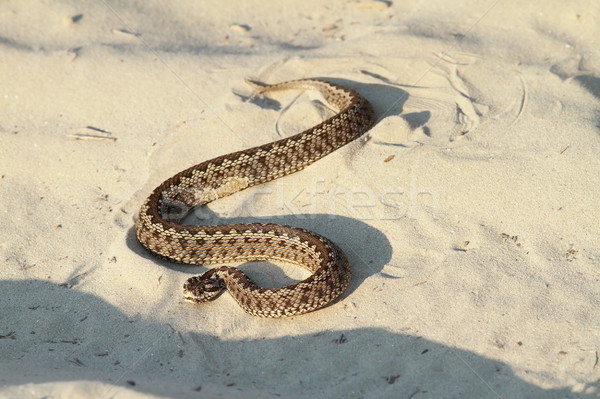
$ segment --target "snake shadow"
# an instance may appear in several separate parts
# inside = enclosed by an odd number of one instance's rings
[[[340,299],[344,298],[349,295],[367,278],[374,275],[378,275],[384,278],[394,278],[381,272],[392,256],[392,246],[385,234],[365,222],[352,218],[330,214],[302,214],[250,217],[239,217],[223,218],[205,206],[197,208],[193,214],[187,217],[183,224],[190,225],[195,225],[247,223],[274,223],[307,229],[330,239],[340,246],[349,259],[352,272],[352,279],[349,287]],[[287,276],[281,268],[270,262],[255,261],[244,263],[238,266],[260,285],[279,287],[292,284],[296,281]],[[177,271],[194,275],[203,273],[207,268],[200,269],[156,257],[141,245],[135,235],[135,230],[132,226],[127,233],[127,246],[133,251],[148,260]],[[272,279],[264,279],[267,273]]]
[[[378,122],[387,117],[395,115],[401,115],[403,112],[403,107],[409,96],[408,92],[400,88],[395,84],[377,75],[363,72],[366,76],[375,77],[384,83],[364,83],[346,79],[331,77],[320,77],[317,79],[323,79],[339,85],[351,88],[357,91],[371,103],[374,109],[376,118]]]
[[[231,339],[231,334],[221,335],[232,326],[229,314],[214,315],[212,319],[197,317],[197,309],[171,309],[172,324],[152,315],[134,315],[125,303],[120,309],[96,295],[81,291],[76,287],[68,288],[46,280],[0,280],[2,324],[0,322],[0,391],[6,392],[31,392],[51,389],[72,391],[83,381],[105,382],[103,397],[132,396],[136,392],[172,398],[223,397],[234,398],[324,398],[328,397],[367,398],[526,398],[579,399],[596,398],[600,385],[593,375],[578,377],[571,387],[543,389],[519,377],[508,363],[488,358],[469,350],[448,346],[421,336],[395,332],[380,327],[335,328],[335,321],[324,318],[317,327],[313,318],[303,316],[288,320],[237,320],[233,327],[247,326],[247,336],[252,337],[252,323],[296,323],[297,334],[250,339]],[[35,385],[63,382],[76,384],[61,388]]]
[[[386,79],[378,75],[369,73],[362,71],[365,75],[382,81],[384,83],[366,83],[340,78],[322,76],[313,78],[328,81],[342,86],[351,88],[357,91],[371,103],[374,109],[376,118],[378,122],[389,116],[398,115],[402,114],[404,105],[409,97],[409,93],[403,89],[399,88],[397,84]],[[263,109],[274,110],[280,110],[284,108],[277,98],[269,96],[257,96],[247,92],[239,92],[234,89],[233,94],[240,98],[244,102],[250,102]],[[418,125],[425,124],[429,119],[417,118],[412,114],[401,115],[414,129],[415,119],[419,119]]]
[[[431,131],[428,125],[431,118],[431,111],[426,110],[404,113],[404,105],[410,96],[408,92],[400,87],[401,85],[377,74],[362,70],[363,74],[371,79],[376,79],[383,83],[364,83],[346,79],[331,77],[315,77],[315,79],[322,79],[340,85],[354,89],[370,102],[375,112],[375,124],[379,123],[389,117],[398,116],[403,119],[411,130],[421,128],[423,133],[427,136],[431,136]],[[279,111],[285,108],[276,97],[266,96],[258,96],[254,95],[250,92],[239,92],[234,89],[233,94],[237,96],[244,102],[250,102],[265,110],[275,110]],[[406,147],[404,143],[392,142],[380,139],[375,139],[372,143],[383,146],[400,147]],[[364,145],[365,141],[359,141],[360,145]],[[365,135],[370,138],[370,132]]]

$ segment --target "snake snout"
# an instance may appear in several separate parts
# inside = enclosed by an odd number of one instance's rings
[[[188,279],[184,285],[184,299],[190,302],[201,303],[215,299],[225,287],[224,281],[220,279],[204,278],[201,276],[197,276]]]

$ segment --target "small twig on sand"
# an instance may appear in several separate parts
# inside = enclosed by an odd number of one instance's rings
[[[96,134],[83,133],[79,133],[71,134],[68,137],[74,140],[86,140],[103,141],[107,141],[114,142],[118,139],[112,136],[112,133],[103,129],[98,128],[91,126],[86,126],[85,129],[90,130]]]
[[[110,141],[114,142],[118,139],[114,137],[110,137],[95,135],[75,134],[72,134],[68,136],[75,140],[85,140],[106,141]]]

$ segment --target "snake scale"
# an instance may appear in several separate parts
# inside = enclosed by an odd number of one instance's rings
[[[156,255],[181,263],[205,265],[219,265],[259,260],[282,261],[302,266],[312,272],[308,278],[289,286],[269,289],[261,288],[239,269],[227,266],[211,268],[200,276],[189,278],[184,285],[184,299],[193,302],[204,302],[215,298],[225,287],[246,312],[256,316],[269,317],[289,316],[314,311],[332,302],[344,292],[350,282],[351,272],[347,258],[340,248],[328,239],[305,229],[269,223],[253,223],[218,225],[183,225],[179,222],[193,208],[252,186],[296,172],[357,138],[370,129],[374,122],[374,113],[371,104],[354,90],[322,79],[304,79],[269,85],[254,81],[247,81],[259,95],[289,89],[312,89],[320,91],[326,101],[338,110],[336,114],[323,122],[296,135],[256,147],[224,155],[193,166],[171,177],[156,188],[145,201],[136,220],[136,235],[141,244]]]

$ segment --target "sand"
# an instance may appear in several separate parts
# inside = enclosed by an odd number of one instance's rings
[[[598,199],[600,195],[600,3],[594,1],[548,2],[486,1],[331,1],[274,2],[233,0],[229,2],[106,1],[4,2],[0,5],[0,294],[0,397],[45,398],[315,398],[584,398],[600,396],[600,232]],[[226,198],[198,211],[197,218],[274,221],[308,228],[338,242],[350,259],[355,276],[347,293],[333,306],[302,316],[273,320],[248,316],[227,293],[209,304],[195,305],[182,301],[182,283],[206,268],[172,264],[147,254],[131,230],[140,204],[157,184],[186,167],[222,154],[269,142],[312,126],[332,114],[317,93],[280,93],[272,100],[247,101],[252,92],[243,82],[247,77],[269,82],[319,76],[354,87],[373,103],[379,121],[368,134],[298,173]],[[240,266],[261,284],[275,288],[308,275],[297,267],[264,262]]]

